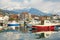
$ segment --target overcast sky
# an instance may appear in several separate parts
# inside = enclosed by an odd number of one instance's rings
[[[46,13],[51,12],[55,12],[53,13],[60,12],[60,0],[0,0],[0,8],[2,9],[6,9],[10,10],[17,9],[30,8],[32,7],[40,10]]]

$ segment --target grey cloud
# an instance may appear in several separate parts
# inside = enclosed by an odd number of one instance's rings
[[[47,1],[54,2],[60,2],[60,0],[44,0],[42,1],[49,2]]]

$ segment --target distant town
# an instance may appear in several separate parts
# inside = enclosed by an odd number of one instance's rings
[[[1,25],[0,29],[1,31],[1,28],[6,28],[8,23],[11,22],[13,22],[14,21],[19,23],[20,25],[22,21],[23,23],[24,21],[28,24],[36,25],[39,24],[44,24],[42,23],[41,22],[41,21],[46,20],[50,20],[53,24],[53,22],[56,23],[60,23],[60,15],[55,14],[50,16],[40,16],[33,14],[27,13],[29,12],[23,12],[18,14],[14,14],[10,13],[12,14],[5,13],[5,14],[1,12],[0,13],[0,27]]]

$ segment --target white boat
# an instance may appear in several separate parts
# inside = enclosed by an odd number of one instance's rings
[[[13,21],[12,22],[8,22],[8,26],[14,30],[15,30],[15,28],[20,26],[19,23],[20,22]]]

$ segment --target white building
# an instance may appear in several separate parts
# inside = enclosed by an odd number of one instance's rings
[[[4,17],[1,16],[0,19],[0,30],[3,29],[3,25]]]
[[[9,16],[5,15],[4,18],[4,20],[9,20]]]
[[[58,19],[59,17],[59,15],[54,15],[53,14],[52,19]]]
[[[9,17],[7,16],[2,16],[4,15],[0,16],[0,28],[4,28],[7,27],[7,23],[9,19]]]

